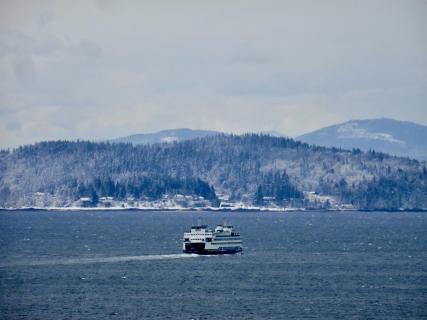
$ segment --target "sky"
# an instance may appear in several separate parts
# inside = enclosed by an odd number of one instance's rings
[[[208,129],[236,133],[276,130],[290,136],[295,136],[326,126],[350,120],[384,117],[427,124],[427,1],[406,0],[364,1],[268,1],[199,1],[116,1],[112,0],[74,1],[48,1],[0,0],[0,148],[8,148],[43,140],[72,139],[98,140],[174,128]]]

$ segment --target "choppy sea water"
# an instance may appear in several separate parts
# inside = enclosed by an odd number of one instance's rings
[[[294,213],[133,212],[129,211],[105,212],[48,212],[2,211],[0,215],[0,319],[243,319],[427,319],[427,213],[405,213],[359,212],[337,213],[320,212]],[[244,237],[244,254],[213,256],[188,255],[181,253],[181,235],[200,218],[205,223],[213,226],[226,220],[237,228]]]

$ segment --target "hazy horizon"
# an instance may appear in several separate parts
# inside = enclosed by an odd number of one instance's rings
[[[195,1],[169,2],[96,0],[89,2],[46,1],[38,2],[2,1],[0,5],[0,149],[45,140],[70,139],[100,140],[176,128],[188,128],[235,133],[269,131],[277,131],[292,137],[331,125],[357,119],[387,118],[427,125],[427,21],[427,1],[373,1],[362,3],[355,1],[264,1],[202,2]]]
[[[232,132],[222,131],[196,127],[192,128],[186,127],[167,127],[162,129],[151,131],[144,131],[132,133],[122,137],[143,134],[153,134],[158,133],[163,131],[182,130],[188,130],[186,129],[197,131],[217,131],[222,133],[231,134],[257,133],[268,133],[268,132],[280,134],[287,136],[291,138],[296,138],[301,135],[309,133],[332,126],[341,124],[352,121],[380,120],[392,120],[402,122],[410,123],[423,126],[427,126],[427,125],[423,124],[413,121],[409,121],[389,118],[385,117],[379,118],[354,119],[346,120],[342,122],[332,124],[316,128],[310,131],[304,132],[302,134],[291,136],[285,133],[278,130],[258,130],[246,131],[235,133],[237,132]],[[110,137],[106,140],[116,138],[118,137]],[[87,139],[90,140],[92,139]]]

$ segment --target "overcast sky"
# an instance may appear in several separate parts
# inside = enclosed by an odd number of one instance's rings
[[[412,121],[427,125],[427,1],[404,0],[400,1],[265,1],[121,1],[105,0],[83,1],[0,1],[0,148],[9,147],[50,139],[102,139],[180,127],[237,132],[275,130],[293,136],[346,120],[385,117]]]

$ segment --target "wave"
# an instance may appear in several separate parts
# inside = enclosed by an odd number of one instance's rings
[[[120,262],[141,261],[169,260],[176,259],[184,259],[198,257],[200,256],[197,254],[190,254],[183,253],[179,254],[167,254],[151,255],[129,256],[102,257],[92,258],[71,258],[67,259],[47,260],[43,260],[23,261],[6,263],[0,264],[0,267],[6,267],[29,266],[42,266],[65,265],[85,264],[102,263],[116,263]]]

